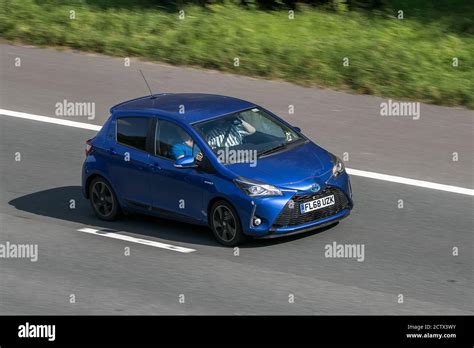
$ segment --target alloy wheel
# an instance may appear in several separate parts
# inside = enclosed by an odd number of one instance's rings
[[[91,199],[95,210],[101,215],[105,217],[109,215],[113,212],[114,206],[114,200],[113,195],[110,189],[104,181],[98,181],[93,184],[92,190],[92,195]]]
[[[223,205],[219,205],[219,206],[215,208],[212,219],[214,228],[216,233],[222,241],[228,242],[232,241],[235,237],[237,232],[237,223],[235,218],[231,210],[227,207]]]

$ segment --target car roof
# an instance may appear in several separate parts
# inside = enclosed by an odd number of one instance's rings
[[[255,104],[236,98],[220,95],[196,93],[165,93],[161,94],[156,94],[152,96],[147,96],[123,102],[114,106],[110,110],[112,114],[120,111],[130,112],[132,117],[134,112],[147,113],[172,117],[189,124],[213,118],[218,116],[251,108],[256,106]],[[184,106],[184,113],[180,113],[180,107],[182,110]]]

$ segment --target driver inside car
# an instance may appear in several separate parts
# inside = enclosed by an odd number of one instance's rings
[[[223,147],[230,147],[240,145],[243,143],[243,137],[255,133],[256,129],[250,124],[246,121],[240,118],[236,118],[232,120],[224,119],[219,120],[216,125],[206,133],[206,140],[209,145],[212,149]]]
[[[187,156],[193,156],[197,161],[201,161],[203,156],[198,146],[194,146],[194,142],[192,138],[184,131],[180,129],[178,132],[181,138],[182,142],[174,144],[171,149],[171,154],[170,152],[171,157],[175,160]]]

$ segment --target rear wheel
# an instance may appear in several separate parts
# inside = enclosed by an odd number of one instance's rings
[[[235,246],[246,240],[246,236],[243,234],[241,224],[236,211],[228,202],[222,200],[213,204],[211,209],[210,222],[213,233],[217,240],[222,244],[226,246]]]
[[[91,183],[89,187],[89,196],[92,208],[95,214],[102,220],[111,221],[115,220],[118,216],[120,210],[118,202],[114,192],[110,185],[106,180],[101,177],[96,177]]]

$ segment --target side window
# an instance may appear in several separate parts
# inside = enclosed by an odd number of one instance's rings
[[[122,117],[117,119],[117,127],[116,125],[117,132],[116,139],[118,143],[139,149],[140,150],[146,151],[146,141],[149,123],[149,118],[145,117]]]
[[[186,156],[192,156],[196,157],[201,151],[197,145],[195,145],[193,140],[187,132],[179,126],[171,122],[163,120],[158,120],[155,132],[155,154],[173,160]]]

